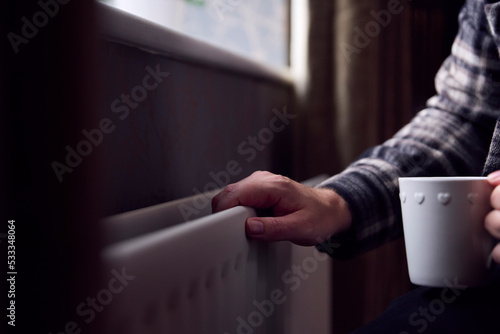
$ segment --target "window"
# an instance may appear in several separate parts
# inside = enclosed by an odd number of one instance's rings
[[[211,43],[220,47],[251,58],[257,61],[280,67],[289,66],[289,42],[290,0],[145,0],[141,1],[133,0],[100,0],[103,2],[172,29]]]

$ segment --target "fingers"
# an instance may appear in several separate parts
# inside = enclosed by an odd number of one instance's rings
[[[347,203],[336,193],[330,189],[311,188],[291,180],[283,176],[265,172],[256,172],[250,176],[236,183],[229,185],[212,199],[212,208],[215,213],[239,205],[248,206],[258,209],[269,209],[267,214],[263,214],[263,217],[254,217],[247,219],[245,226],[247,235],[252,238],[265,241],[273,241],[288,240],[297,244],[307,246],[313,245],[326,240],[331,236],[347,229],[351,223],[351,215]]]
[[[500,171],[496,171],[488,175],[488,181],[491,185],[495,186],[491,194],[490,199],[491,204],[494,209],[500,209]]]
[[[495,186],[500,185],[500,170],[498,171],[496,171],[489,174],[487,178],[490,183],[491,184]]]
[[[500,210],[493,210],[487,214],[485,218],[485,227],[490,234],[497,239],[500,239]]]
[[[485,226],[488,232],[495,238],[500,240],[500,210],[493,210],[489,212],[485,219]],[[495,247],[492,252],[492,257],[495,262],[500,264],[500,242]]]
[[[492,252],[492,257],[495,262],[499,264],[500,264],[500,243],[496,245]]]
[[[228,209],[232,207],[240,205],[238,197],[236,194],[241,187],[237,184],[231,184],[227,186],[222,191],[212,198],[212,209],[213,213],[214,213]]]
[[[491,205],[494,209],[499,210],[500,210],[500,186],[496,186],[493,190],[490,196],[490,199]]]
[[[500,171],[496,171],[488,175],[488,179],[489,183],[495,186],[490,197],[490,201],[493,209],[485,218],[485,226],[488,232],[496,239],[500,239]],[[492,257],[495,262],[500,264],[500,242],[494,248],[492,252]]]
[[[284,193],[284,188],[293,181],[283,176],[272,174],[273,173],[259,171],[254,173],[250,176],[236,183],[228,185],[218,194],[212,200],[212,208],[213,212],[218,212],[239,205],[249,206],[262,209],[269,208],[276,204],[280,200]]]
[[[212,208],[215,213],[239,205],[249,206],[258,209],[270,209],[268,217],[254,217],[247,219],[245,226],[247,235],[252,238],[265,241],[277,241],[286,240],[305,245],[312,245],[316,243],[308,241],[308,221],[311,221],[308,214],[304,213],[305,200],[310,198],[310,188],[293,181],[286,177],[266,172],[255,172],[250,176],[236,183],[229,185],[212,199]]]

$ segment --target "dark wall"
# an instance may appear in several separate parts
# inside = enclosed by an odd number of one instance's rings
[[[100,180],[98,166],[102,163],[101,156],[96,151],[80,169],[86,177],[58,182],[51,165],[63,148],[74,140],[79,130],[99,118],[99,92],[91,90],[100,76],[96,66],[93,5],[77,1],[56,3],[49,9],[50,15],[35,1],[19,1],[4,5],[0,13],[2,26],[1,72],[2,88],[0,92],[2,122],[0,132],[2,153],[1,184],[2,198],[0,214],[1,233],[7,233],[9,220],[14,220],[15,242],[7,243],[7,238],[2,238],[2,281],[6,283],[7,246],[12,246],[10,256],[15,256],[13,267],[8,269],[18,274],[8,274],[15,282],[12,297],[6,298],[7,290],[1,302],[15,303],[15,326],[7,325],[5,314],[2,326],[12,333],[59,333],[67,328],[88,330],[97,324],[98,319],[87,325],[75,313],[78,305],[97,292],[101,284],[97,258],[100,247],[98,218],[101,213],[98,187]]]
[[[106,135],[102,143],[102,149],[107,156],[109,171],[107,178],[109,213],[123,212],[192,195],[237,181],[258,169],[269,170],[287,174],[291,152],[282,143],[287,141],[294,122],[294,110],[291,86],[191,63],[183,62],[112,42],[103,41],[102,56],[105,63],[105,80],[99,88],[105,95],[104,115],[112,122],[114,131]],[[157,81],[150,72],[160,73]],[[144,88],[144,78],[149,89]],[[70,179],[78,175],[66,175]]]
[[[172,59],[104,40],[97,33],[93,1],[45,1],[52,6],[45,10],[35,1],[19,1],[1,10],[2,36],[12,36],[2,39],[0,88],[1,126],[1,235],[2,263],[6,264],[8,220],[15,220],[16,292],[16,327],[8,326],[9,332],[24,333],[97,332],[103,310],[91,312],[90,302],[108,283],[111,274],[100,271],[99,254],[101,248],[100,219],[107,215],[131,210],[191,195],[241,179],[259,168],[287,174],[291,153],[283,143],[287,142],[293,120],[284,116],[294,114],[291,86]],[[6,280],[6,271],[2,269],[2,281]],[[39,26],[31,26],[36,19]]]

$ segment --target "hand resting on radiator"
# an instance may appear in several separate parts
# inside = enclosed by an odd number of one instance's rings
[[[239,205],[253,207],[257,209],[268,209],[273,215],[269,217],[255,217],[247,219],[245,228],[248,236],[259,240],[272,241],[288,240],[300,245],[309,246],[317,244],[326,240],[333,235],[345,230],[351,225],[351,215],[346,203],[339,195],[329,189],[312,188],[301,184],[283,176],[260,171],[236,183],[227,186],[213,198],[212,203],[213,212],[218,212]]]

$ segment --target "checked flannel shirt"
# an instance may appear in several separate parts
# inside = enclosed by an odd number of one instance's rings
[[[317,246],[321,250],[328,252],[334,258],[345,259],[360,254],[402,235],[401,213],[398,194],[398,176],[467,176],[486,175],[500,168],[500,2],[472,0],[467,0],[459,15],[459,31],[453,45],[451,54],[445,61],[436,76],[435,82],[437,94],[428,100],[426,108],[418,113],[411,122],[384,143],[367,151],[344,171],[322,183],[321,187],[331,188],[346,200],[351,211],[353,223],[350,229]]]

